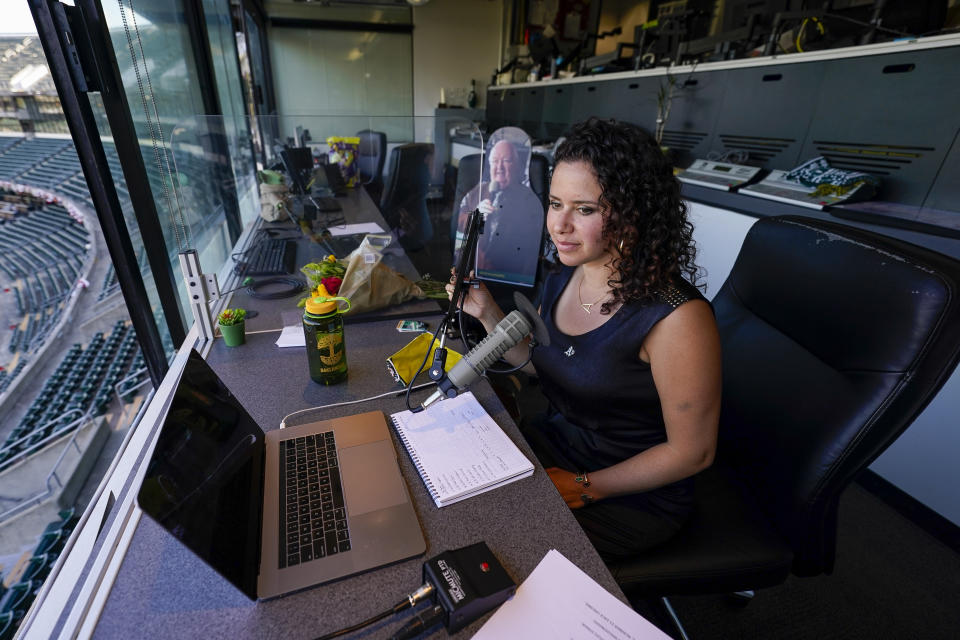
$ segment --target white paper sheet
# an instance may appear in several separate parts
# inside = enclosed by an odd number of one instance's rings
[[[596,640],[600,638],[608,640],[624,640],[645,639],[670,640],[668,636],[625,604],[613,596],[556,550],[551,550],[518,588],[515,596],[505,603],[500,608],[474,636],[474,640],[502,640],[506,638],[523,638],[527,640]]]
[[[305,338],[302,327],[298,325],[292,326],[284,326],[276,343],[277,347],[305,347]]]
[[[377,223],[369,222],[367,223],[361,223],[338,225],[328,227],[331,236],[341,236],[357,234],[378,233],[384,233],[384,231]]]

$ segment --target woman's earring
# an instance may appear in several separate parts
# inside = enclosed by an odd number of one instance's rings
[[[621,255],[623,254],[624,240],[622,237],[619,244],[618,250]]]

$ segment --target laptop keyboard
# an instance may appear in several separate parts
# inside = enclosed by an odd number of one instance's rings
[[[334,434],[329,432],[279,441],[280,493],[279,525],[280,533],[279,568],[286,568],[337,553],[349,551],[351,547]]]

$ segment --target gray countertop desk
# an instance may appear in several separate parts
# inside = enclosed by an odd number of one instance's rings
[[[233,295],[229,305],[256,311],[258,315],[247,320],[247,332],[282,328],[282,317],[297,311],[296,301],[307,294],[306,290],[294,298],[282,300],[261,300],[250,297],[244,288],[240,288]],[[343,217],[349,223],[377,223],[389,234],[389,228],[377,207],[363,189],[350,189],[345,196],[336,198],[343,210]],[[330,251],[326,246],[305,240],[297,228],[290,221],[284,220],[276,223],[264,223],[261,228],[284,238],[299,238],[297,250],[297,270],[293,277],[305,279],[298,269],[305,264],[322,260]],[[404,254],[396,240],[384,251],[383,263],[414,281],[419,278],[416,268]],[[359,316],[364,321],[374,316],[378,317],[412,315],[431,313],[441,308],[433,301],[409,301],[397,308],[386,309],[381,312]],[[322,213],[314,224],[315,231],[326,221],[327,215]],[[267,280],[266,277],[255,277],[255,281]],[[239,281],[229,287],[240,287]],[[266,293],[270,288],[263,288]],[[338,258],[346,257],[338,254]],[[352,315],[350,321],[355,321]]]
[[[390,608],[421,583],[422,561],[443,551],[485,540],[518,584],[524,580],[551,547],[559,551],[624,602],[624,596],[539,464],[531,477],[440,509],[434,505],[406,452],[393,435],[400,466],[415,504],[427,544],[425,555],[272,600],[253,603],[184,548],[179,542],[148,518],[141,518],[95,631],[95,638],[231,638],[311,638],[347,626]],[[264,430],[277,429],[283,417],[296,410],[374,395],[397,388],[385,370],[385,357],[410,341],[412,335],[397,333],[394,319],[347,325],[345,330],[349,373],[348,381],[330,388],[319,385],[309,379],[304,348],[276,348],[279,326],[268,327],[296,303],[294,298],[265,304],[257,323],[263,332],[249,334],[243,347],[228,348],[217,338],[206,358]],[[482,405],[531,460],[536,460],[517,428],[487,383],[482,381],[472,387]],[[403,397],[390,398],[314,412],[290,423],[342,416],[379,409],[388,415],[404,408]],[[409,610],[347,637],[388,638],[411,616]],[[490,614],[456,635],[469,638]],[[437,630],[427,637],[446,638],[445,630]],[[422,401],[428,389],[413,396]],[[439,316],[428,319],[435,328]]]

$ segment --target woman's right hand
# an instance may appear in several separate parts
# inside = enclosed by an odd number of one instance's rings
[[[463,311],[479,320],[489,332],[505,315],[494,300],[486,286],[481,281],[476,287],[470,286],[465,288],[465,297],[462,307]],[[456,281],[456,277],[451,268],[452,275],[449,282],[445,287],[449,300],[453,295]],[[469,276],[473,278],[473,271]]]

